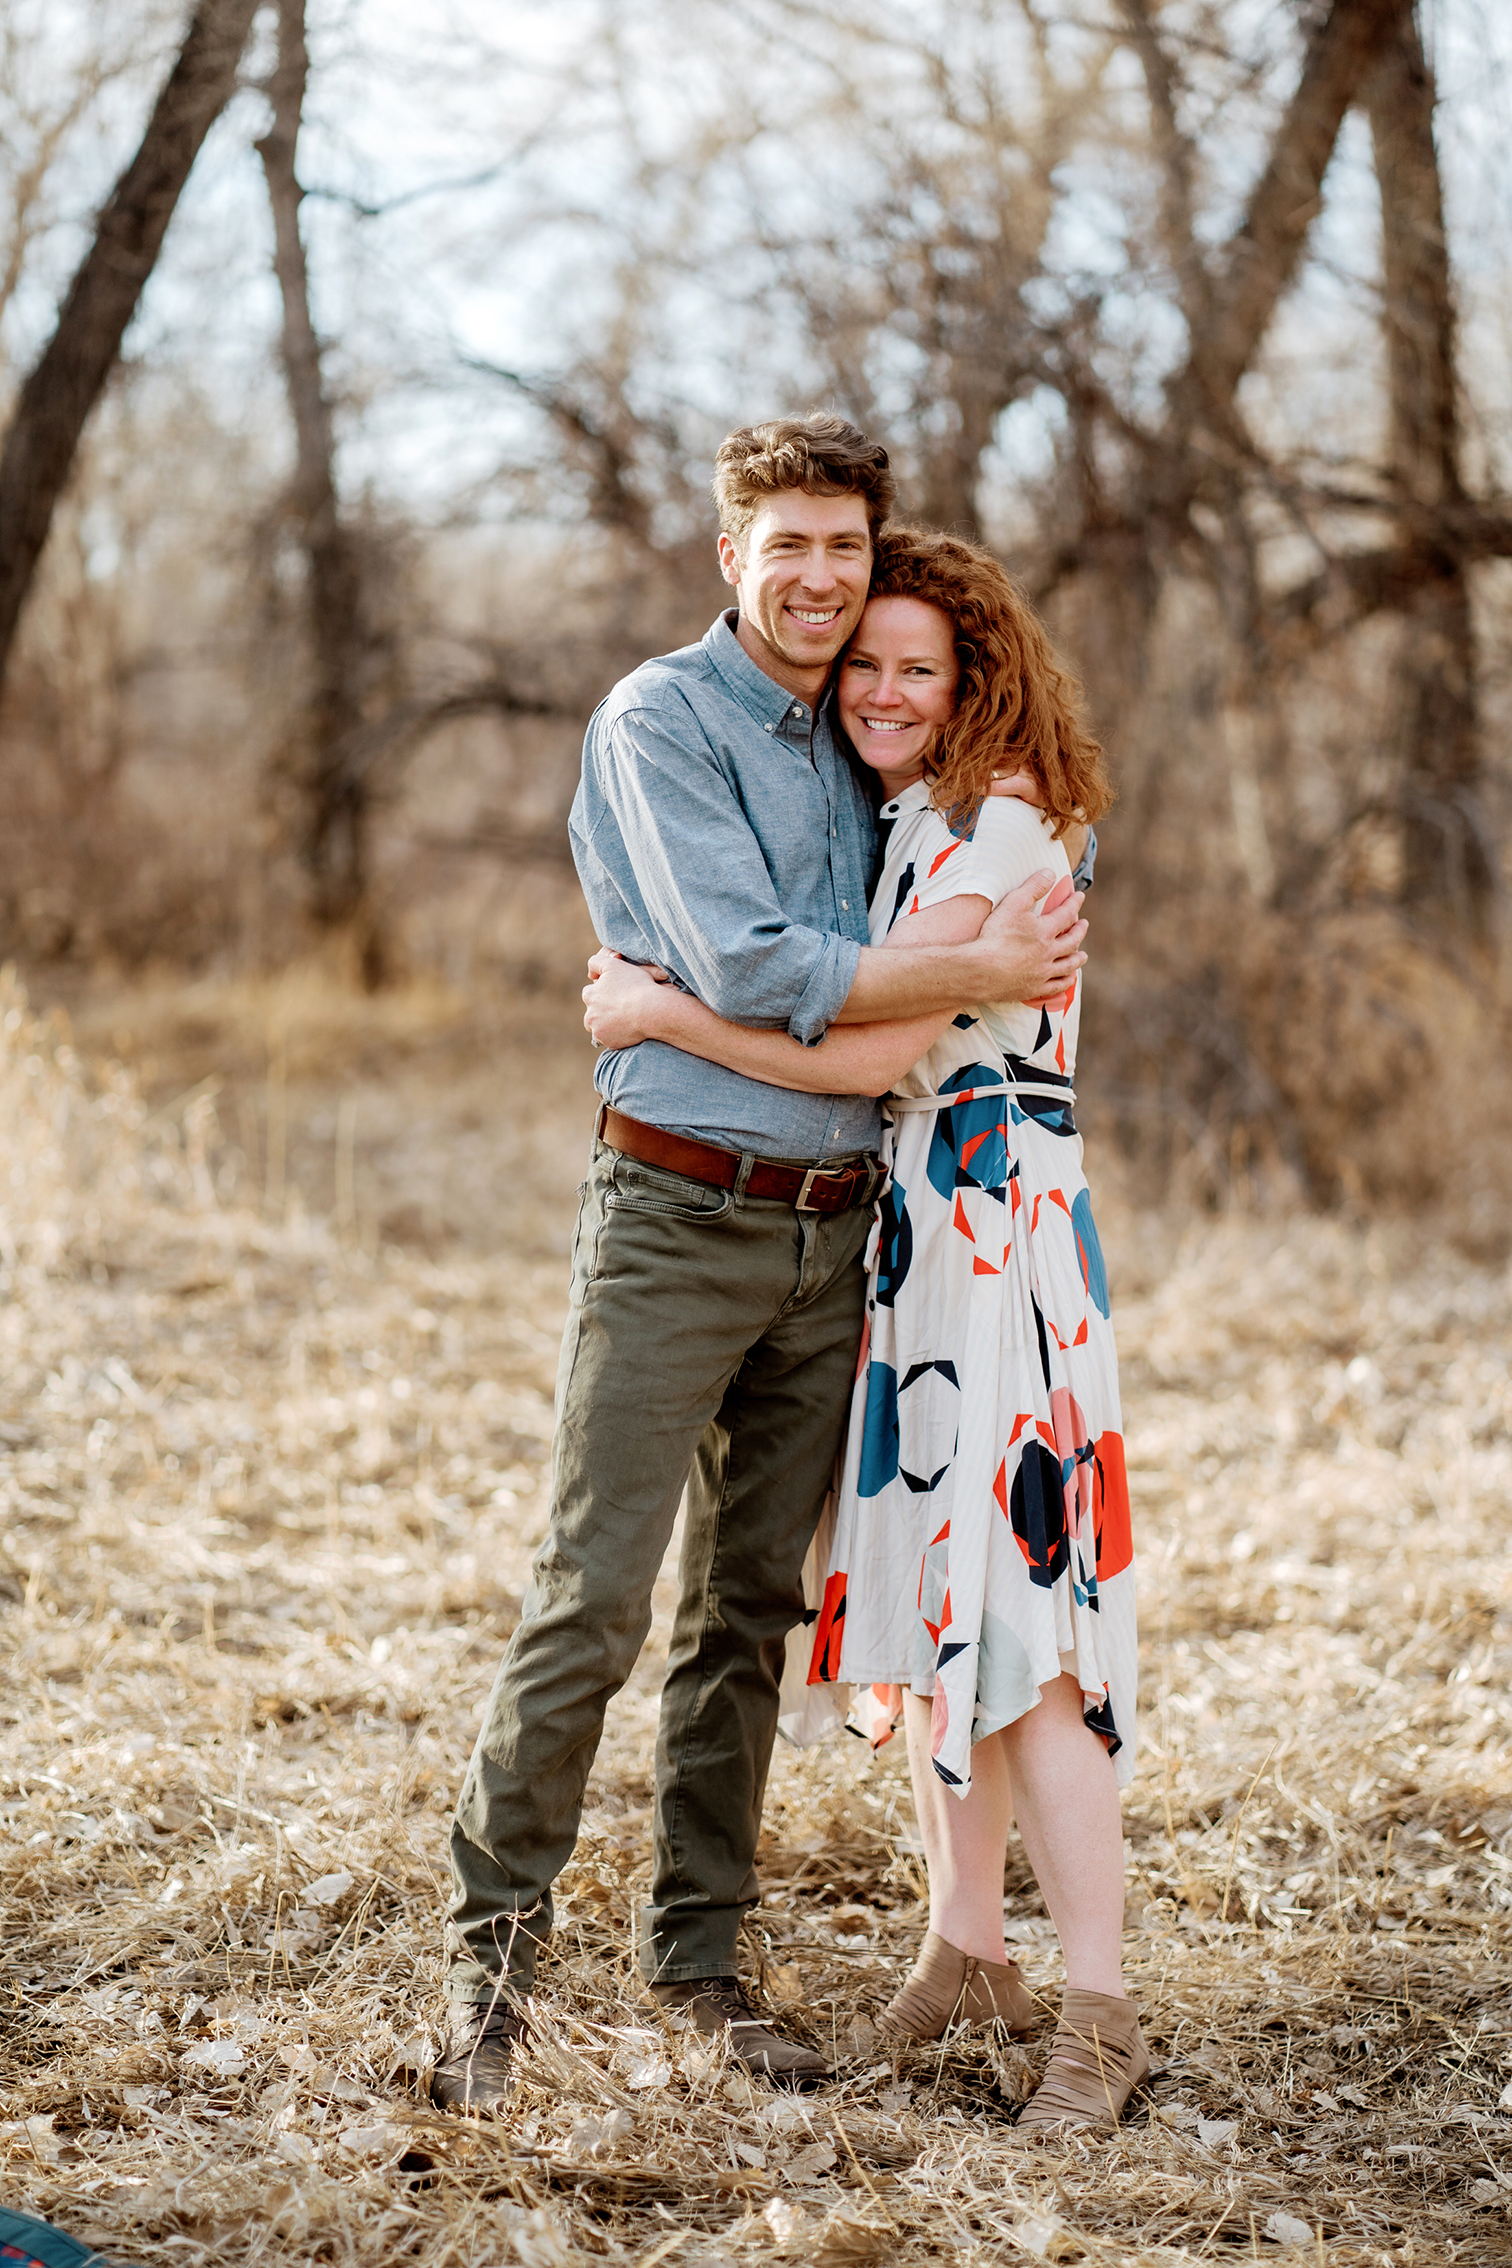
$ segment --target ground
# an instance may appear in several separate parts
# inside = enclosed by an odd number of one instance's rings
[[[638,1995],[632,1953],[646,1869],[651,1734],[672,1589],[602,1748],[513,2117],[486,2128],[437,2119],[422,2088],[436,2033],[447,1814],[542,1525],[551,1387],[575,1191],[588,1136],[590,1053],[561,999],[474,1005],[416,991],[361,1005],[313,977],[266,989],[164,986],[75,997],[73,1034],[0,997],[0,1609],[11,1670],[0,1729],[1,2194],[133,2263],[570,2263],[1175,2261],[1311,2253],[1344,2267],[1512,2259],[1512,1773],[1508,1760],[1510,1284],[1416,1225],[1142,1210],[1091,1150],[1117,1304],[1145,1639],[1140,1773],[1127,1798],[1129,1971],[1161,2077],[1116,2141],[1017,2151],[1009,2117],[1043,2053],[978,2036],[889,2059],[870,2030],[921,1934],[921,1877],[902,1762],[850,1739],[775,1761],[748,1971],[796,2029],[835,2055],[834,2085],[795,2098],[685,2051]],[[1009,1933],[1052,2023],[1058,1958],[1031,1879],[1015,1854],[1004,1887]]]

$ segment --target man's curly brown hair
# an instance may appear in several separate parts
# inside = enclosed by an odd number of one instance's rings
[[[749,531],[757,512],[770,497],[785,490],[799,489],[813,495],[857,494],[864,502],[873,541],[890,513],[896,494],[886,449],[834,412],[816,411],[799,418],[783,418],[731,432],[718,450],[713,488],[721,526],[743,557]]]
[[[972,824],[994,774],[1024,769],[1037,779],[1056,838],[1071,821],[1096,821],[1115,800],[1102,749],[1084,725],[1081,688],[1057,660],[1042,622],[999,562],[984,548],[924,529],[899,525],[877,538],[869,598],[906,597],[938,607],[951,621],[960,673],[954,713],[938,732],[927,766],[932,801],[956,826]]]

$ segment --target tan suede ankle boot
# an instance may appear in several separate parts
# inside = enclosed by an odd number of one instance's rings
[[[1016,2035],[1029,2031],[1034,2023],[1034,2003],[1016,1962],[992,1963],[969,1957],[930,1930],[908,1980],[879,2017],[879,2029],[885,2039],[922,2043],[938,2039],[953,2022],[980,2025],[1001,2019]]]
[[[1129,2098],[1149,2075],[1151,2064],[1140,2029],[1137,2010],[1132,2001],[1084,1989],[1067,1989],[1044,2078],[1011,2131],[1027,2140],[1054,2129],[1095,2128],[1110,2132],[1116,2129]]]

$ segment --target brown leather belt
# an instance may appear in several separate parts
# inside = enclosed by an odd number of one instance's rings
[[[646,1125],[603,1104],[596,1123],[596,1138],[622,1153],[711,1186],[729,1189],[737,1185],[743,1160],[741,1154]],[[745,1181],[743,1194],[790,1204],[797,1209],[833,1214],[871,1201],[884,1177],[876,1160],[836,1169],[802,1168],[756,1160]]]

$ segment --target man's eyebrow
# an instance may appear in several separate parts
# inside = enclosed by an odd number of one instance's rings
[[[805,544],[812,540],[804,531],[787,528],[775,528],[767,531],[760,539],[759,548],[766,549],[775,547],[785,542]],[[870,547],[870,538],[859,531],[847,530],[826,539],[831,546]]]

